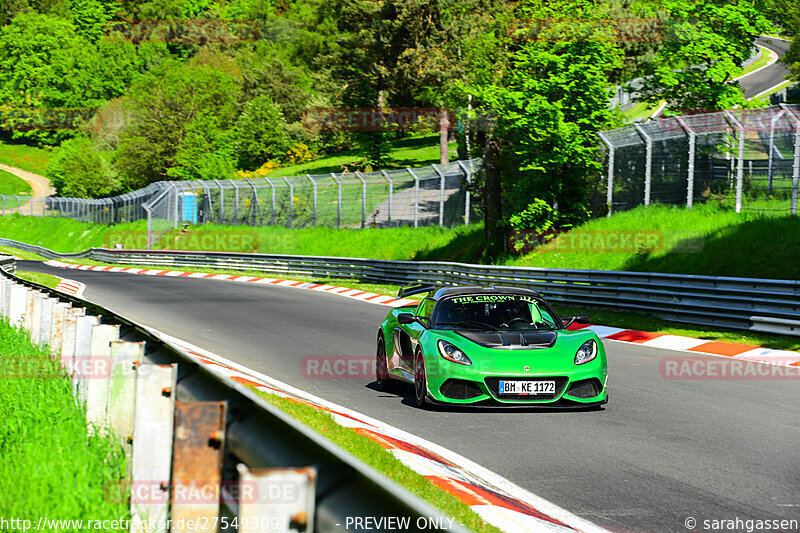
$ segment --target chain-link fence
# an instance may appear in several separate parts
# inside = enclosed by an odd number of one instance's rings
[[[609,213],[655,202],[686,205],[690,209],[694,203],[717,200],[730,202],[736,210],[782,211],[796,215],[798,200],[798,176],[800,172],[800,105],[781,105],[773,107],[692,115],[653,120],[598,134],[606,149],[606,201]]]
[[[110,224],[145,219],[148,225],[148,246],[153,246],[163,234],[183,223],[207,223],[256,226],[277,225],[296,228],[310,226],[348,227],[352,228],[439,225],[448,227],[469,223],[475,212],[470,203],[468,187],[481,164],[480,158],[448,164],[388,171],[336,173],[254,179],[158,182],[136,191],[107,199],[87,199],[54,197],[36,198],[13,196],[0,196],[2,214],[18,212],[24,215],[66,217],[84,221]]]

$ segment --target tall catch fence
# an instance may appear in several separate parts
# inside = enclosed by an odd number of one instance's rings
[[[713,200],[729,202],[736,211],[775,211],[797,214],[798,196],[798,177],[800,173],[800,105],[781,105],[764,108],[708,113],[653,120],[598,133],[605,148],[606,202],[610,213],[656,202],[691,207],[695,204]]]
[[[469,223],[476,213],[470,202],[469,185],[482,164],[480,158],[447,164],[387,171],[336,173],[250,179],[158,182],[142,189],[111,198],[97,199],[63,198],[59,197],[37,198],[14,196],[0,196],[0,211],[3,215],[18,212],[24,215],[64,217],[90,222],[111,224],[146,219],[148,231],[148,247],[152,247],[167,232],[183,223],[199,224],[206,223],[255,226],[278,225],[295,228],[313,226],[344,227],[350,228],[437,225],[450,227]]]

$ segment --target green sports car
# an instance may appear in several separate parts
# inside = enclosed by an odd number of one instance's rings
[[[400,290],[399,297],[426,293],[420,304],[392,309],[378,330],[376,375],[378,387],[384,391],[397,381],[414,384],[416,406],[423,407],[427,404],[452,404],[482,406],[514,405],[596,408],[607,402],[607,362],[604,347],[595,333],[587,328],[571,331],[567,329],[571,323],[589,323],[589,316],[583,315],[562,319],[541,295],[528,289],[499,287],[440,287],[420,285]]]

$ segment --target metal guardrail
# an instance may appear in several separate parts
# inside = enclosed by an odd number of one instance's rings
[[[85,309],[85,315],[98,317],[96,323],[119,326],[119,340],[144,343],[144,362],[159,365],[177,364],[177,384],[175,398],[178,402],[225,402],[227,415],[224,438],[219,439],[225,446],[224,465],[245,464],[248,468],[312,466],[317,469],[314,532],[343,532],[349,516],[406,516],[414,520],[418,518],[441,518],[441,524],[449,524],[443,513],[357,458],[346,452],[260,397],[251,389],[234,381],[221,378],[151,331],[101,306],[9,274],[9,258],[3,257],[0,261],[6,277],[15,283],[40,292],[68,305]],[[21,248],[55,257],[63,255],[38,247],[16,243]],[[466,532],[462,526],[455,524],[446,531]]]
[[[290,275],[343,279],[392,284],[429,283],[453,285],[468,284],[511,284],[528,287],[538,291],[553,301],[573,305],[589,305],[621,310],[647,312],[666,319],[691,324],[800,336],[800,281],[635,272],[578,270],[478,265],[461,263],[394,261],[353,258],[216,252],[116,250],[93,248],[79,253],[65,254],[1,238],[0,244],[15,247],[55,259],[86,258],[109,263],[154,267],[173,270],[197,268],[209,268],[236,272],[255,271],[270,275]]]
[[[0,255],[0,270],[7,272],[12,274],[16,272],[16,263],[15,259],[11,256]]]

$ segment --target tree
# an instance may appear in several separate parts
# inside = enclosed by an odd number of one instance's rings
[[[170,179],[197,179],[205,175],[210,160],[218,162],[220,157],[232,156],[234,152],[231,131],[236,115],[236,103],[239,93],[239,86],[236,79],[207,65],[192,63],[181,65],[176,62],[170,62],[135,82],[126,100],[130,118],[129,124],[121,133],[115,163],[123,174],[127,188],[138,188],[154,181]],[[203,154],[217,154],[212,157]]]
[[[119,191],[120,183],[116,172],[112,167],[106,156],[94,149],[90,140],[85,137],[77,137],[66,141],[60,146],[49,161],[47,166],[46,173],[53,183],[58,195],[67,197],[88,198],[97,198],[111,195]]]
[[[743,2],[728,2],[724,0],[663,0],[662,5],[673,21],[662,42],[662,46],[646,73],[641,93],[644,100],[654,104],[664,99],[674,108],[712,110],[729,109],[744,102],[743,92],[737,83],[732,82],[744,61],[751,56],[754,38],[770,31],[770,25],[761,13],[751,4]]]
[[[270,159],[280,159],[285,157],[290,145],[289,139],[284,128],[285,123],[281,111],[268,95],[263,95],[255,98],[248,103],[236,121],[235,130],[235,141],[241,169],[254,170]]]

